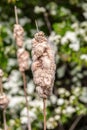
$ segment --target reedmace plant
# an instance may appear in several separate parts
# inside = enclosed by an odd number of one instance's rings
[[[41,98],[43,99],[43,104],[44,120],[44,130],[46,130],[46,99],[51,95],[53,88],[55,76],[55,71],[56,67],[55,62],[55,58],[54,53],[45,35],[42,31],[38,31],[35,35],[33,40],[32,41],[32,57],[33,61],[32,65],[33,79],[36,86],[36,90]]]
[[[26,78],[25,71],[29,69],[29,63],[28,65],[29,61],[29,53],[23,48],[23,44],[24,40],[23,42],[24,29],[20,26],[22,25],[18,24],[17,9],[15,6],[15,12],[16,24],[14,26],[14,37],[16,41],[17,49],[18,47],[17,53],[17,57],[18,61],[19,69],[22,75],[23,79],[24,87],[24,91],[26,103],[27,113],[27,117],[28,121],[27,119],[28,130],[31,130],[30,117],[29,116],[28,103],[27,90],[26,91],[27,87],[27,83]]]

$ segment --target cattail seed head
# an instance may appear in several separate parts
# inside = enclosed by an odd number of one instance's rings
[[[24,51],[23,44],[23,39],[24,31],[22,27],[20,26],[22,25],[16,24],[14,26],[14,38],[15,36],[17,46],[19,47],[17,53],[18,62],[19,66],[19,70],[22,72],[26,71],[29,67],[28,60],[29,62],[29,55],[27,51],[25,49]]]
[[[22,27],[20,26],[22,25],[16,24],[14,26],[14,38],[16,39],[16,43],[18,47],[22,47],[23,45],[23,39],[24,31]]]
[[[19,69],[22,73],[23,72],[29,68],[29,63],[28,65],[29,57],[29,53],[25,50],[23,48],[19,48],[17,52],[17,57],[18,59]]]
[[[43,32],[41,30],[40,32],[35,34],[35,39],[37,42],[41,42],[42,44],[43,41],[47,41],[47,40]]]
[[[9,101],[6,95],[5,94],[4,92],[1,96],[0,94],[0,107],[1,109],[5,109],[7,106],[9,102]]]
[[[55,59],[53,51],[45,36],[43,32],[39,32],[35,34],[35,37],[32,42],[33,46],[32,44],[32,59],[33,57],[32,69],[34,82],[36,86],[36,89],[38,93],[41,96],[39,97],[46,98],[52,93],[52,92],[55,76],[55,71],[56,67],[55,63]]]

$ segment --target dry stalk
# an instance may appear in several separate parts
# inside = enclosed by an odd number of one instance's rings
[[[27,91],[26,89],[27,87],[26,77],[25,72],[22,72],[23,79],[24,85],[24,91],[26,103],[27,113],[28,125],[28,130],[31,130],[30,119],[28,107],[29,105],[28,104]]]
[[[3,72],[0,68],[0,108],[2,108],[3,112],[3,118],[4,126],[4,130],[7,130],[6,115],[6,113],[5,113],[7,105],[8,105],[8,101],[9,102],[7,97],[3,91],[2,80]]]
[[[29,112],[28,108],[29,104],[28,103],[27,92],[26,88],[27,90],[27,83],[26,79],[25,70],[29,69],[28,68],[28,63],[29,55],[27,51],[23,50],[22,44],[23,42],[22,35],[23,37],[23,29],[18,23],[17,9],[15,5],[15,15],[16,23],[17,27],[16,25],[15,28],[18,27],[17,30],[19,28],[19,33],[20,31],[19,35],[21,36],[17,37],[19,36],[15,35],[16,40],[17,40],[16,42],[18,43],[16,43],[19,48],[17,54],[18,59],[19,69],[22,74],[24,86],[24,92],[26,103],[27,112],[27,116],[28,122],[27,120],[28,130],[31,130],[31,126]],[[14,32],[14,34],[17,34],[15,33],[18,31]],[[16,39],[18,38],[20,39],[18,40]]]
[[[7,130],[6,118],[6,114],[5,110],[6,112],[5,108],[3,111],[3,115],[4,125],[4,130]]]
[[[43,107],[44,119],[44,130],[46,130],[46,99],[44,97],[43,102]]]

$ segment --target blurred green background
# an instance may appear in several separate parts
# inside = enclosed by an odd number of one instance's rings
[[[3,83],[4,90],[8,96],[10,101],[6,114],[7,118],[7,122],[9,130],[27,130],[27,126],[26,124],[27,120],[26,113],[25,101],[23,89],[23,83],[21,75],[18,69],[18,66],[16,54],[17,49],[13,35],[13,29],[15,22],[14,5],[16,5],[18,9],[19,22],[25,31],[24,38],[24,46],[30,54],[30,60],[29,62],[31,65],[32,61],[31,57],[32,39],[36,31],[35,20],[37,20],[38,26],[40,30],[44,31],[47,37],[55,52],[56,65],[57,65],[55,82],[54,86],[53,93],[49,98],[47,102],[47,130],[60,130],[58,129],[65,130],[87,130],[87,0],[28,0],[0,0],[0,68],[2,68],[4,72]],[[27,80],[27,88],[29,104],[30,114],[32,126],[32,130],[38,130],[36,129],[43,130],[43,105],[42,99],[39,98],[35,90],[35,86],[32,80],[33,77],[30,69],[26,72]],[[0,109],[0,130],[2,130],[3,126],[2,113]]]

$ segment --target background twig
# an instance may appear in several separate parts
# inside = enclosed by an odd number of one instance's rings
[[[47,25],[49,32],[50,34],[52,30],[51,28],[51,24],[48,17],[48,13],[46,12],[43,13],[45,21]]]
[[[69,129],[70,130],[74,130],[78,123],[82,117],[84,115],[79,115],[81,116],[78,116]]]

